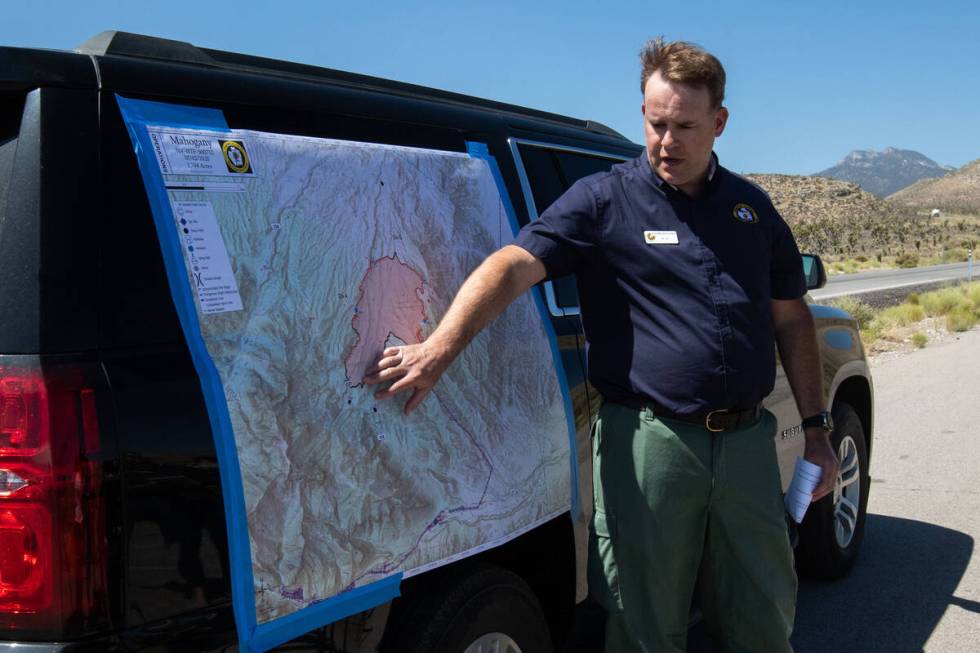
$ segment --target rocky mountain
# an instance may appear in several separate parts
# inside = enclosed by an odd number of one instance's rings
[[[980,158],[965,165],[954,172],[939,178],[921,180],[888,197],[888,201],[907,207],[920,210],[929,210],[936,208],[948,213],[955,213],[980,215]]]
[[[834,166],[815,174],[819,176],[857,183],[864,189],[880,197],[890,195],[922,179],[941,177],[954,169],[939,164],[918,152],[889,147],[882,151],[868,150],[856,150],[851,152]]]
[[[837,222],[860,222],[887,218],[896,212],[896,208],[871,193],[864,190],[856,183],[823,177],[774,174],[748,174],[748,178],[763,188],[769,195],[778,211],[790,226],[820,220],[829,220]]]

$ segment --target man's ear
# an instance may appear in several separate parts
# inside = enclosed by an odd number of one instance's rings
[[[729,117],[729,113],[726,107],[722,106],[717,110],[715,118],[715,129],[714,136],[717,138],[723,133]]]
[[[644,102],[642,103],[641,104],[641,114],[645,116],[645,102]]]

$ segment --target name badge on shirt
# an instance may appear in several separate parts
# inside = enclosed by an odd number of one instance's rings
[[[675,245],[679,243],[677,233],[676,231],[644,231],[643,233],[645,242],[650,245]]]

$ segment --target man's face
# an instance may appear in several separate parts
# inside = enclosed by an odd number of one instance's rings
[[[705,179],[715,138],[723,132],[728,116],[727,108],[713,108],[706,87],[696,87],[664,80],[659,71],[651,75],[646,84],[642,109],[645,125],[646,150],[651,166],[661,178],[689,195],[697,195]]]

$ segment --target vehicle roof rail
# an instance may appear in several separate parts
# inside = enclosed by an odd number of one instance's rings
[[[469,105],[533,116],[561,123],[578,125],[592,132],[618,139],[627,140],[625,136],[603,124],[592,120],[583,120],[539,110],[412,84],[310,65],[199,47],[187,42],[111,30],[99,33],[78,46],[75,51],[80,54],[100,56],[117,56],[152,59],[180,63],[189,63],[227,69],[269,73],[294,77],[298,76],[387,90],[418,97],[426,97],[453,102],[463,102]]]
[[[612,128],[600,122],[589,119],[585,120],[586,126],[585,128],[590,131],[621,139],[628,140],[624,135]]]
[[[215,66],[220,64],[199,48],[187,42],[147,36],[122,31],[110,30],[99,33],[75,48],[75,53],[100,56],[110,55],[146,58],[186,63],[194,63]]]

